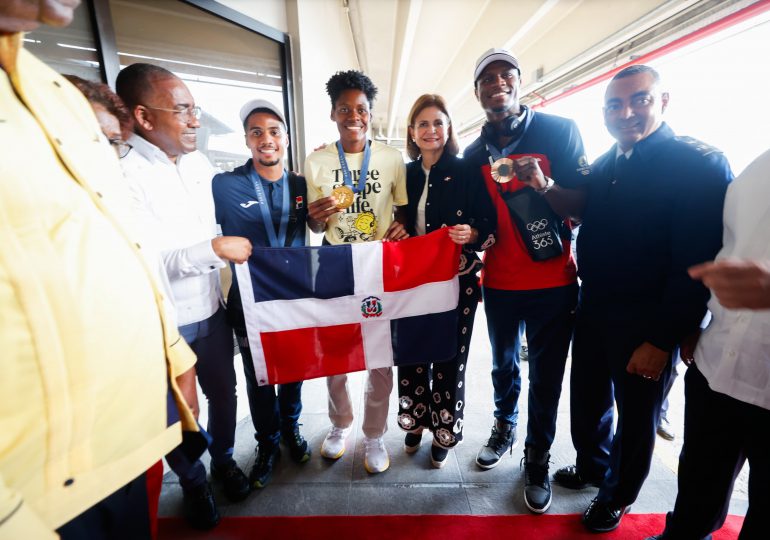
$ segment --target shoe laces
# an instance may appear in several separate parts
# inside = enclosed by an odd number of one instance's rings
[[[293,440],[294,446],[300,446],[306,441],[301,434],[299,428],[303,424],[296,424],[293,428],[287,439]]]
[[[343,428],[339,428],[335,426],[332,426],[327,437],[328,438],[337,438],[341,439],[345,438],[347,429]]]
[[[380,437],[380,438],[364,438],[364,444],[366,452],[375,451],[379,450],[380,451],[385,451],[384,440]]]
[[[274,450],[265,448],[265,449],[260,448],[257,453],[256,465],[255,466],[258,470],[262,470],[266,468],[274,454]]]
[[[533,462],[527,462],[526,457],[522,457],[520,464],[520,469],[523,468],[525,475],[525,485],[532,485],[545,486],[549,470],[550,459],[543,465]]]
[[[493,426],[491,435],[486,446],[492,449],[496,454],[501,455],[508,449],[512,456],[512,429],[507,436],[504,432],[499,431],[495,426]]]

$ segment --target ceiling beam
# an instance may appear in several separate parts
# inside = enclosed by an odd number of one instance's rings
[[[361,19],[361,10],[357,3],[351,3],[350,0],[342,0],[344,10],[346,14],[354,50],[358,64],[359,70],[365,73],[369,73],[366,52],[364,41],[361,36],[361,30],[362,26]]]
[[[397,128],[397,120],[398,104],[400,100],[405,78],[408,70],[414,39],[417,31],[419,18],[423,0],[408,0],[404,2],[399,2],[396,20],[396,33],[394,45],[390,91],[388,106],[387,133],[388,140],[394,139],[394,132]]]
[[[536,103],[580,81],[587,80],[603,70],[609,70],[611,66],[625,63],[634,54],[670,41],[667,37],[672,28],[680,33],[687,33],[706,24],[710,20],[725,16],[725,11],[734,11],[747,4],[751,4],[754,0],[669,0],[572,59],[550,71],[541,79],[521,88],[520,95],[521,101],[526,104]],[[462,124],[458,132],[459,137],[478,129],[487,120],[482,112]],[[634,48],[629,48],[629,43],[634,43]]]
[[[490,4],[491,0],[484,0],[483,4],[480,4],[474,12],[476,17],[472,20],[468,20],[463,34],[457,35],[456,46],[453,53],[447,57],[447,61],[443,70],[440,75],[436,78],[436,87],[438,87],[446,78],[449,71],[454,68],[461,51],[464,51],[468,44],[472,42],[471,37],[474,31],[484,17]]]
[[[546,0],[537,10],[524,24],[520,26],[516,32],[503,44],[502,48],[511,51],[518,42],[544,17],[558,4],[560,0]],[[452,98],[448,103],[448,107],[451,109],[467,96],[471,90],[466,87]]]

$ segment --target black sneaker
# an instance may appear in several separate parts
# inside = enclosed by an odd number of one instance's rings
[[[449,453],[449,449],[432,444],[431,449],[431,462],[434,468],[443,468],[446,463],[447,458]]]
[[[243,472],[238,466],[234,460],[232,460],[226,464],[216,468],[212,463],[211,470],[212,477],[222,483],[224,493],[228,500],[235,502],[241,501],[245,499],[251,491],[251,487],[249,481]]]
[[[304,438],[300,433],[299,429],[299,425],[295,425],[290,432],[284,432],[282,435],[282,440],[289,450],[291,459],[297,463],[304,463],[310,460],[311,454],[307,441]]]
[[[417,452],[421,444],[423,429],[418,430],[420,431],[406,433],[404,441],[404,449],[407,454],[411,454]]]
[[[588,477],[579,472],[576,465],[568,465],[557,470],[553,477],[554,481],[565,488],[579,490],[591,485],[597,487],[601,486],[604,477]]]
[[[516,426],[496,419],[492,429],[490,437],[486,445],[481,448],[477,455],[476,462],[478,466],[484,469],[490,469],[496,466],[507,450],[511,452],[518,444],[516,433]]]
[[[272,476],[274,467],[280,456],[280,448],[278,444],[272,445],[264,445],[260,444],[257,450],[256,461],[249,474],[249,481],[254,488],[260,489],[265,487],[269,482]]]
[[[183,510],[184,516],[188,524],[195,529],[206,530],[214,528],[220,521],[220,517],[212,494],[208,482],[193,489],[183,490]]]
[[[591,532],[600,533],[609,532],[616,529],[619,525],[624,514],[630,510],[630,507],[617,507],[607,503],[601,502],[594,498],[583,515],[582,521],[586,528]]]
[[[550,455],[548,451],[542,451],[532,447],[525,447],[523,462],[525,474],[524,500],[527,507],[534,513],[541,514],[547,511],[551,503],[552,495],[548,472]]]

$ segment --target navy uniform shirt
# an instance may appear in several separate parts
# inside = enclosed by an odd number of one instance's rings
[[[245,164],[232,171],[218,174],[212,179],[212,189],[215,207],[216,219],[224,236],[239,236],[248,238],[254,247],[270,247],[269,239],[259,204],[267,204],[271,214],[272,223],[268,224],[278,234],[281,216],[282,188],[276,183],[261,180],[267,201],[259,201],[250,174],[253,160],[249,159]],[[305,178],[289,171],[288,177],[290,213],[286,239],[284,246],[304,246],[306,241],[307,197]],[[237,282],[234,278],[228,297],[228,319],[238,335],[245,335],[245,330]],[[272,190],[268,184],[273,184]]]
[[[594,163],[577,247],[579,275],[582,281],[580,308],[582,314],[617,326],[634,325],[648,342],[664,350],[672,350],[684,336],[696,329],[705,313],[708,290],[699,282],[693,281],[687,274],[687,267],[713,258],[720,248],[722,236],[722,210],[727,186],[733,176],[726,158],[717,150],[691,138],[679,137],[664,123],[653,134],[634,145],[631,158],[617,157],[616,145]]]
[[[283,195],[280,183],[261,180],[266,201],[259,201],[250,176],[252,161],[250,158],[245,164],[231,172],[217,174],[212,181],[212,188],[217,222],[222,229],[222,234],[226,236],[240,236],[248,238],[254,246],[270,247],[269,241],[259,204],[267,204],[272,216],[272,226],[277,234],[280,223],[281,204]],[[290,191],[290,219],[285,246],[305,246],[306,189],[304,178],[289,172],[289,185],[294,187]]]

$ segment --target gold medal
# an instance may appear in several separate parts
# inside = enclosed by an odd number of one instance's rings
[[[515,175],[513,168],[513,161],[508,158],[500,158],[493,163],[491,167],[491,175],[494,180],[499,183],[506,183],[511,181]]]
[[[345,209],[352,205],[354,200],[354,193],[348,186],[342,185],[336,187],[332,190],[331,195],[335,198],[336,202],[335,206],[339,209]]]

